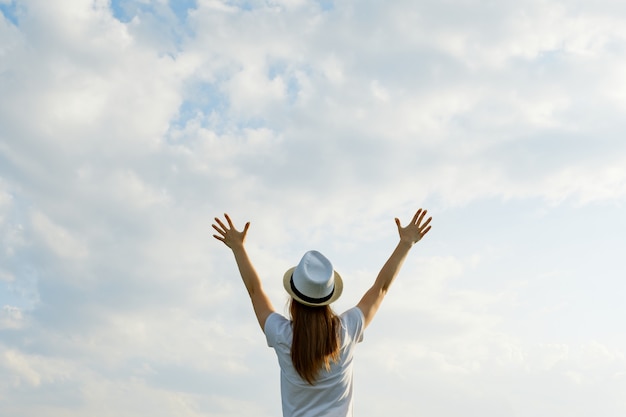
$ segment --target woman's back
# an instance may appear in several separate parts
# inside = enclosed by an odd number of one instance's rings
[[[280,367],[281,390],[283,417],[352,416],[352,368],[355,345],[362,340],[364,327],[364,320],[362,312],[356,307],[348,310],[340,316],[341,327],[339,360],[335,363],[331,361],[330,370],[322,368],[319,372],[314,384],[310,384],[300,376],[293,366],[291,358],[292,330],[292,322],[280,314],[273,313],[267,318],[264,329],[268,345],[275,349]]]

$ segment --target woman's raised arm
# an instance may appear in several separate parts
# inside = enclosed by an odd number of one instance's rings
[[[398,218],[395,219],[400,239],[395,249],[380,271],[373,285],[364,295],[357,306],[364,314],[365,322],[365,326],[369,325],[379,308],[391,284],[394,280],[401,268],[407,255],[414,244],[418,242],[431,228],[430,224],[432,217],[423,222],[425,216],[427,211],[420,208],[416,213],[411,221],[406,227],[402,227]]]
[[[267,318],[274,310],[271,302],[263,290],[261,281],[247,254],[244,244],[245,240],[250,224],[248,221],[245,225],[243,231],[238,231],[234,226],[232,221],[228,215],[224,214],[227,224],[226,226],[219,218],[215,217],[215,223],[211,226],[218,232],[213,237],[222,242],[232,250],[241,276],[252,302],[253,308],[262,331]]]

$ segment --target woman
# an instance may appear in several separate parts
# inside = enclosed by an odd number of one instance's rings
[[[352,416],[352,364],[355,345],[362,340],[363,331],[370,324],[390,286],[397,275],[409,251],[430,229],[431,216],[425,221],[426,210],[419,209],[406,227],[402,227],[399,219],[395,219],[400,241],[379,273],[372,287],[366,292],[357,305],[337,317],[329,306],[341,295],[343,284],[341,276],[335,272],[329,260],[316,250],[305,253],[298,265],[288,270],[282,279],[285,289],[291,297],[290,306],[291,321],[276,312],[264,291],[260,280],[244,248],[244,243],[250,223],[246,223],[242,231],[237,231],[228,215],[224,214],[227,225],[218,218],[212,226],[219,233],[213,236],[232,250],[242,278],[251,299],[258,322],[265,334],[269,346],[275,349],[281,369],[281,392],[283,417]]]

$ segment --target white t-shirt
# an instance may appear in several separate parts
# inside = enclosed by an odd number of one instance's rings
[[[353,307],[340,316],[342,330],[340,360],[336,363],[331,362],[330,372],[322,368],[313,386],[302,379],[292,365],[291,356],[292,330],[291,321],[277,313],[272,313],[266,320],[264,331],[266,335],[268,346],[275,348],[281,371],[281,392],[283,417],[345,417],[353,415],[352,399],[353,389],[353,356],[356,343],[362,342],[364,326],[364,316],[359,308]]]

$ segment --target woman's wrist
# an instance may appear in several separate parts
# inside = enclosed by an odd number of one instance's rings
[[[402,239],[402,237],[398,243],[398,246],[401,247],[408,249],[411,249],[412,247],[416,242],[413,241],[409,239]]]
[[[230,249],[234,252],[245,252],[244,242],[239,242],[237,243],[235,243],[231,244]]]

